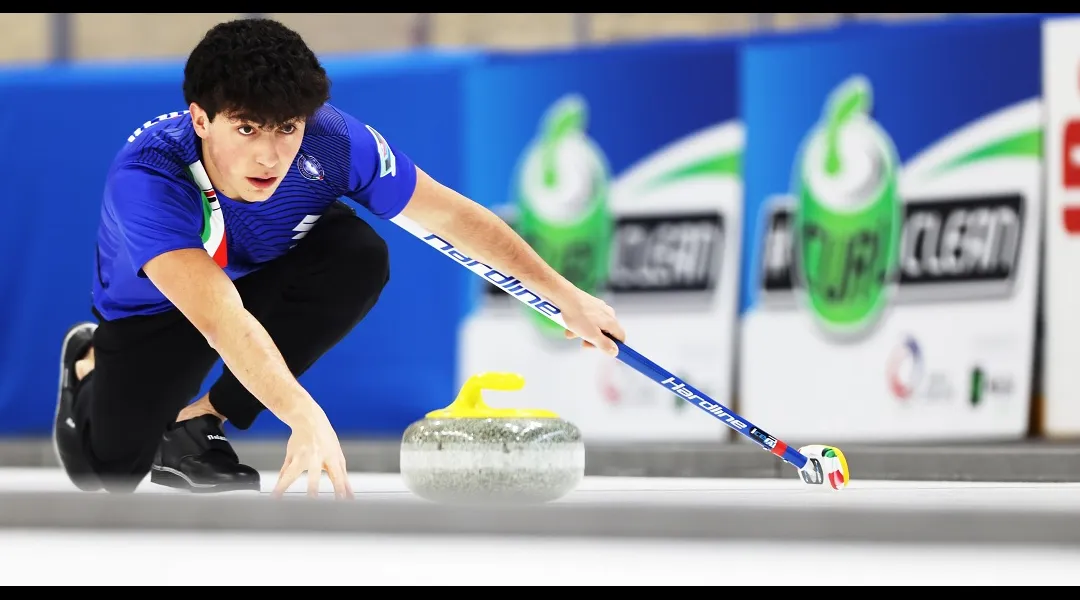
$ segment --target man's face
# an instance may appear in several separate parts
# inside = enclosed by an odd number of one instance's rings
[[[218,114],[211,123],[204,110],[192,103],[191,112],[196,134],[202,139],[205,167],[215,187],[229,198],[251,202],[265,201],[274,193],[298,153],[303,137],[305,125],[302,119],[274,128],[267,128],[251,122],[237,119],[225,114]]]

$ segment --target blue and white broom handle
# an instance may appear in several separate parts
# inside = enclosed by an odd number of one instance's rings
[[[671,392],[704,411],[773,454],[800,470],[807,464],[808,458],[797,450],[769,434],[741,416],[680,379],[619,340],[607,334],[618,347],[618,359]],[[518,279],[511,274],[501,272],[460,252],[448,241],[424,228],[402,214],[390,219],[394,223],[453,260],[561,326],[568,329],[558,306],[528,288]]]

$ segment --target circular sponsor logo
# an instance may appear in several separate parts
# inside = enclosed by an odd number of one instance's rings
[[[886,373],[888,386],[891,392],[896,398],[906,400],[913,395],[924,375],[924,362],[922,352],[917,342],[913,338],[908,337],[892,351],[887,362]]]

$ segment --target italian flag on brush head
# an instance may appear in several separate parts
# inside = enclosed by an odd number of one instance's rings
[[[228,262],[226,238],[223,215],[215,192],[201,161],[197,161],[188,166],[190,171],[201,191],[204,222],[201,234],[201,240],[206,250],[221,268],[225,268]]]

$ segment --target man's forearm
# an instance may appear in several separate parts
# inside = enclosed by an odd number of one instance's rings
[[[299,383],[289,369],[283,357],[262,325],[242,306],[230,305],[217,320],[220,325],[215,327],[213,335],[207,337],[210,344],[219,354],[225,364],[241,384],[270,411],[287,425],[294,428],[306,421],[315,406],[315,401]]]
[[[437,233],[452,243],[467,255],[502,272],[511,274],[521,280],[526,286],[557,303],[565,302],[576,290],[573,284],[548,265],[525,240],[520,237],[514,230],[495,214],[481,205],[471,202],[467,204],[461,203],[460,215],[444,227],[444,231]]]

